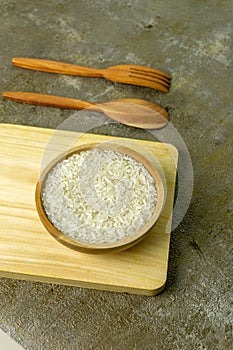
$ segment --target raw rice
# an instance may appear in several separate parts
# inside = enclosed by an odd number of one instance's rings
[[[74,154],[67,159],[65,159],[56,164],[49,174],[45,182],[42,193],[42,200],[45,211],[49,219],[54,225],[58,229],[64,234],[76,240],[87,243],[98,244],[113,242],[131,235],[143,227],[153,214],[156,205],[157,195],[154,179],[143,165],[127,155],[111,150],[96,149]]]

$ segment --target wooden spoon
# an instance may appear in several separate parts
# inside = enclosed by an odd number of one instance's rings
[[[92,103],[80,100],[50,95],[25,92],[9,92],[2,92],[3,97],[19,102],[47,106],[80,110],[81,109],[87,109],[99,112],[102,112],[112,119],[120,123],[139,128],[152,129],[163,128],[168,122],[169,116],[166,110],[159,105],[140,99],[121,99],[103,103]]]

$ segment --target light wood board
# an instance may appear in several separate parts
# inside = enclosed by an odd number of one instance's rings
[[[154,295],[162,291],[165,285],[167,276],[169,247],[172,214],[178,153],[175,147],[171,145],[154,142],[116,138],[101,135],[87,134],[82,135],[78,133],[66,131],[60,131],[24,126],[0,124],[0,276],[12,278],[55,283],[97,289],[148,295]],[[166,189],[166,201],[160,218],[147,237],[140,243],[134,247],[120,253],[101,255],[91,255],[74,251],[58,242],[45,230],[38,217],[35,204],[35,187],[41,171],[41,164],[51,159],[56,153],[64,150],[71,141],[72,146],[83,143],[107,141],[111,140],[119,142],[133,142],[143,154],[146,149],[156,156],[161,165],[160,172],[165,173]]]

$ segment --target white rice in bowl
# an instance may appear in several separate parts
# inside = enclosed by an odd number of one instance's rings
[[[129,236],[142,228],[151,218],[155,209],[157,198],[157,193],[154,179],[143,165],[131,157],[110,149],[102,149],[97,148],[74,154],[56,164],[49,173],[42,189],[42,201],[44,209],[48,218],[57,229],[69,237],[81,242],[92,244],[97,244],[112,243]]]

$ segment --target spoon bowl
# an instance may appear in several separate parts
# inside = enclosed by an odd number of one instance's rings
[[[123,124],[139,128],[150,129],[155,129],[164,127],[168,123],[169,117],[168,113],[165,109],[158,105],[145,100],[137,99],[118,99],[120,100],[115,100],[101,104],[99,108],[107,115],[112,119],[122,124]]]

